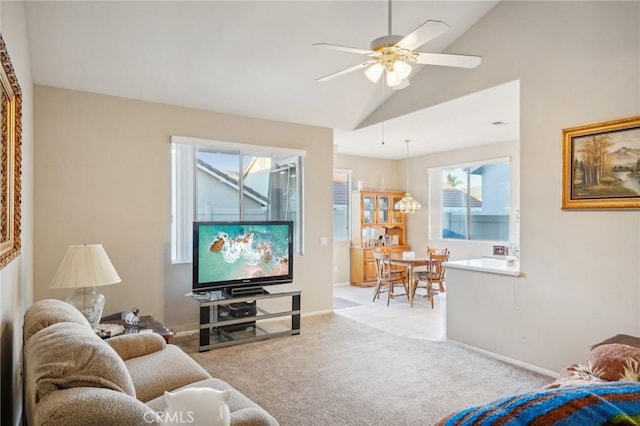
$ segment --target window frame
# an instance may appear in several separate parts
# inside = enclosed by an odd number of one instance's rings
[[[514,181],[513,177],[514,169],[514,162],[512,156],[506,156],[481,160],[450,164],[434,167],[427,168],[428,181],[429,205],[428,228],[428,236],[429,240],[451,241],[473,243],[493,242],[506,243],[512,240],[515,232],[512,217],[514,202]],[[471,207],[467,204],[466,221],[467,233],[464,239],[460,238],[446,238],[442,236],[443,228],[443,219],[444,211],[442,197],[443,182],[442,181],[442,172],[446,170],[477,167],[505,162],[509,164],[509,204],[507,208],[509,220],[508,221],[508,237],[504,240],[471,239],[468,232],[471,221],[470,211]]]
[[[175,264],[191,262],[192,224],[197,216],[197,175],[196,154],[199,148],[237,154],[242,158],[247,155],[256,156],[286,156],[297,159],[296,164],[297,173],[296,188],[299,199],[297,203],[298,210],[296,215],[297,229],[293,238],[297,240],[296,254],[304,255],[304,202],[305,198],[304,189],[304,162],[307,151],[296,149],[211,140],[180,136],[171,136],[171,208],[172,212],[171,235],[171,262]],[[183,162],[180,166],[176,164],[177,156],[175,146],[183,146],[186,153],[192,153],[190,160],[183,158]],[[242,218],[242,197],[239,197],[239,217]],[[176,173],[176,167],[180,168],[180,173]],[[242,186],[242,178],[238,184]]]
[[[353,173],[351,169],[334,169],[333,172],[334,178],[333,176],[334,190],[335,188],[335,177],[336,173],[346,175],[346,184],[347,188],[346,201],[346,225],[347,229],[345,238],[336,238],[336,232],[335,228],[336,224],[334,219],[332,226],[333,236],[334,241],[350,241],[352,236],[352,222],[351,220],[352,208],[351,189]],[[335,190],[332,197],[332,201],[335,201]],[[336,203],[332,202],[332,209],[335,209],[335,204]],[[335,214],[333,217],[335,218]]]

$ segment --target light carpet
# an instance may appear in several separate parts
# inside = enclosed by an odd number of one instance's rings
[[[302,331],[300,335],[266,340],[198,353],[196,335],[176,338],[171,342],[179,345],[215,377],[223,379],[267,410],[284,426],[429,425],[456,410],[486,402],[513,393],[536,389],[554,380],[549,377],[500,361],[452,343],[441,343],[393,336],[387,333],[334,314],[302,317]]]

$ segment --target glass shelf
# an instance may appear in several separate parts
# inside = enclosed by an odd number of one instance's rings
[[[301,291],[278,291],[272,290],[268,293],[265,289],[264,293],[238,296],[230,296],[220,292],[211,292],[208,297],[191,295],[200,303],[200,339],[199,350],[204,351],[219,347],[227,346],[281,336],[300,334],[300,305]],[[278,309],[272,305],[270,310],[261,305],[265,300],[279,298],[291,300],[290,309]]]

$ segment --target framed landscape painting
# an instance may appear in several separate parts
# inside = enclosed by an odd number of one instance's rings
[[[640,209],[640,116],[563,129],[563,184],[562,209]]]

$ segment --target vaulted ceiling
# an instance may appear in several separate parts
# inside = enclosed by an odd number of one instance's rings
[[[334,128],[339,153],[396,158],[404,157],[404,148],[380,151],[370,146],[372,137],[379,145],[380,125],[352,132],[394,92],[373,84],[359,71],[325,82],[317,82],[316,78],[356,64],[367,58],[357,54],[311,47],[313,43],[324,42],[368,49],[372,40],[387,33],[387,1],[366,1],[132,1],[60,1],[30,1],[25,3],[29,44],[34,83],[260,118]],[[493,7],[497,1],[398,1],[392,4],[393,34],[406,35],[427,20],[439,20],[447,23],[452,29],[416,50],[427,52],[441,52]],[[385,123],[386,133],[420,123],[436,136],[448,132],[453,112],[459,115],[455,127],[479,134],[470,126],[476,120],[477,102],[491,103],[493,108],[499,108],[507,102],[513,102],[514,91],[490,92],[460,100]],[[491,121],[504,121],[505,111],[492,111]],[[430,67],[415,67],[412,76]],[[459,126],[462,119],[469,120],[469,126]]]

